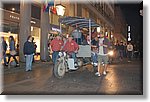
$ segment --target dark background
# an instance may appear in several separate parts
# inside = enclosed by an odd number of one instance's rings
[[[126,20],[127,24],[131,26],[131,34],[132,42],[131,40],[132,44],[134,44],[138,49],[139,51],[140,49],[141,55],[142,58],[143,48],[143,16],[140,15],[140,10],[143,9],[143,2],[139,2],[141,1],[134,3],[127,3],[117,4],[119,5]]]

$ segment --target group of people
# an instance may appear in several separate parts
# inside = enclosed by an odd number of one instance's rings
[[[75,64],[77,63],[76,54],[78,52],[79,48],[79,46],[77,42],[81,40],[73,37],[75,36],[69,36],[68,39],[63,40],[64,38],[63,36],[63,39],[60,35],[56,35],[58,36],[50,42],[50,47],[52,50],[53,51],[52,56],[53,63],[56,64],[56,60],[59,52],[62,51],[64,51],[68,53],[74,60]],[[98,62],[98,72],[94,73],[96,74],[94,75],[101,76],[101,70],[100,70],[102,62],[103,62],[104,66],[103,74],[106,75],[106,73],[108,65],[108,49],[110,45],[110,44],[109,40],[106,37],[105,38],[103,33],[100,33],[99,35],[99,39],[97,36],[93,41],[92,39],[91,45],[93,50],[91,51],[96,51],[94,50],[98,51],[93,54],[95,54],[98,56],[91,56],[96,58],[93,58],[95,63]]]
[[[8,46],[5,39],[4,38],[3,36],[1,39],[2,51],[4,62],[4,66],[8,66],[10,61],[11,57],[14,59],[15,63],[15,67],[18,67],[19,66],[19,62],[16,57],[17,55],[17,49],[15,45],[15,41],[13,36],[10,36],[9,39],[9,46]],[[26,71],[31,71],[32,69],[32,63],[34,59],[34,56],[33,56],[35,53],[36,52],[35,43],[33,42],[34,38],[32,36],[28,36],[27,40],[24,44],[23,52],[25,56],[26,67]],[[9,53],[10,54],[5,53],[7,52],[7,48],[9,47]],[[6,60],[6,56],[8,56],[8,61]]]
[[[123,42],[119,42],[121,43],[117,43],[115,46],[115,55],[117,60],[122,61],[123,61],[124,58],[128,58],[128,62],[130,62],[133,54],[133,50],[134,50],[133,46],[130,41],[129,43],[128,41],[128,44],[125,43],[124,45]]]
[[[60,51],[64,51],[68,53],[74,60],[75,64],[77,63],[76,54],[78,52],[79,48],[78,42],[81,42],[81,40],[79,36],[77,37],[74,36],[77,31],[75,32],[74,30],[73,34],[71,34],[68,38],[67,40],[66,38],[59,36],[61,35],[57,35],[55,39],[53,39],[50,43],[50,47],[53,52],[52,55],[52,59],[54,64],[56,64],[57,57]],[[104,34],[102,33],[100,33],[99,36],[92,40],[91,45],[93,53],[92,54],[92,59],[94,63],[97,63],[98,61],[98,72],[94,73],[96,74],[94,75],[101,76],[101,66],[103,62],[104,66],[103,74],[106,75],[108,64],[108,51],[110,44],[109,40],[107,39],[109,38],[104,37]],[[80,36],[80,33],[79,34]]]
[[[101,67],[102,63],[104,65],[103,74],[106,75],[108,65],[109,61],[108,52],[110,47],[110,43],[108,39],[109,38],[106,38],[102,32],[91,41],[92,53],[91,57],[92,61],[95,66],[99,66],[97,68],[98,72],[94,73],[96,74],[94,75],[101,76]],[[56,64],[57,58],[60,51],[68,52],[66,53],[71,56],[74,60],[75,64],[77,63],[76,53],[78,52],[79,48],[79,46],[77,42],[81,40],[80,39],[74,38],[75,37],[71,35],[67,38],[63,36],[59,35],[57,35],[56,38],[51,41],[49,45],[50,49],[53,51],[52,56],[52,60],[54,64]],[[25,56],[26,67],[26,71],[31,71],[32,69],[32,63],[34,59],[34,55],[36,51],[35,45],[33,41],[35,39],[31,36],[29,36],[24,44],[23,52]],[[9,51],[8,62],[6,59],[6,53],[8,46],[3,36],[2,38],[3,54],[4,64],[5,66],[9,66],[8,65],[10,61],[11,57],[13,57],[13,58],[16,63],[16,67],[20,66],[19,65],[19,63],[16,57],[16,51],[15,42],[13,36],[10,36],[9,39]],[[122,59],[124,55],[124,51],[125,47],[121,41],[121,44],[115,46],[116,51],[119,53],[119,57]],[[133,49],[133,47],[131,43],[129,43],[126,47],[126,48],[128,52],[129,60],[131,60],[131,56]]]
[[[76,61],[76,54],[79,49],[79,45],[74,41],[72,36],[69,36],[67,40],[64,36],[63,39],[60,35],[56,35],[58,36],[50,42],[50,47],[53,52],[52,54],[52,58],[54,65],[56,62],[58,54],[60,51],[64,51],[68,53],[66,54],[69,54],[74,60],[76,64],[77,59]]]
[[[19,63],[16,57],[17,51],[16,53],[15,41],[13,36],[10,36],[9,39],[9,52],[10,54],[8,56],[8,62],[6,59],[6,53],[8,46],[3,36],[1,39],[2,43],[1,41],[2,45],[2,52],[4,61],[4,65],[7,66],[8,66],[8,65],[10,61],[10,60],[12,56],[16,64],[16,67],[20,66],[19,65]]]

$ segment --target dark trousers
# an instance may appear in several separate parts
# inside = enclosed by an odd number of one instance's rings
[[[7,64],[6,57],[6,52],[3,52],[3,57],[5,66]]]
[[[82,43],[81,38],[76,38],[73,40],[75,40],[77,44],[81,45],[81,41]]]
[[[19,64],[17,60],[15,55],[9,55],[8,59],[8,63],[7,61],[8,65],[12,56],[15,61],[17,65],[18,64]]]
[[[128,60],[130,60],[131,62],[132,56],[132,51],[128,51]]]

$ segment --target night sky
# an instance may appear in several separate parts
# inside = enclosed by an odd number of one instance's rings
[[[132,42],[135,44],[139,45],[140,41],[141,42],[143,38],[143,27],[142,23],[143,21],[143,17],[141,16],[139,10],[140,12],[141,7],[140,3],[142,2],[138,2],[136,3],[128,3],[128,4],[126,3],[118,4],[120,7],[125,18],[127,22],[127,24],[131,26],[131,32]]]

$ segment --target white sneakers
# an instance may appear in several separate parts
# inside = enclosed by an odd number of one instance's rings
[[[103,75],[106,75],[106,71],[105,72],[104,70]]]
[[[98,66],[98,64],[97,63],[93,63],[94,66]]]
[[[95,75],[100,76],[100,73],[98,72],[96,72]]]
[[[100,77],[101,76],[99,72],[97,72],[94,74]],[[104,70],[103,75],[106,75],[106,71],[105,72]]]

